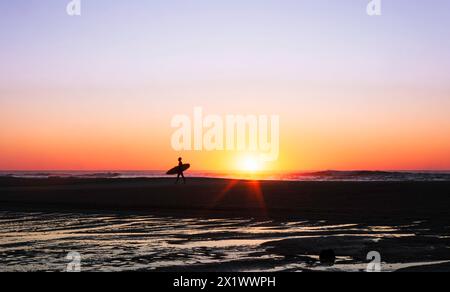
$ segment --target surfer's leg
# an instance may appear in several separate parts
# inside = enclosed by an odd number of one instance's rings
[[[181,175],[183,179],[184,184],[186,184],[186,180],[183,172],[182,171]]]
[[[180,174],[177,175],[177,179],[175,183],[175,184],[179,184],[178,183],[180,176]]]

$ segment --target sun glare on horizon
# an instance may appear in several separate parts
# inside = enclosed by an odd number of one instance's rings
[[[238,170],[239,170],[243,172],[253,173],[257,172],[262,171],[262,164],[258,158],[251,156],[247,156],[240,159],[242,160],[239,161]]]

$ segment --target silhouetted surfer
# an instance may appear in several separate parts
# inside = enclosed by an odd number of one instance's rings
[[[190,168],[190,164],[183,164],[181,156],[178,160],[178,166],[175,167],[169,170],[166,174],[169,175],[177,175],[176,185],[177,184],[179,183],[180,177],[182,178],[184,183],[186,183],[186,180],[184,175],[184,171],[188,170]]]
[[[186,181],[183,171],[183,165],[181,156],[178,160],[179,164],[178,162],[178,170],[176,183],[177,185],[181,176],[185,185]]]

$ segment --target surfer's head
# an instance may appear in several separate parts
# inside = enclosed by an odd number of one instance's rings
[[[181,162],[182,160],[181,156],[180,158],[179,156],[178,161]]]

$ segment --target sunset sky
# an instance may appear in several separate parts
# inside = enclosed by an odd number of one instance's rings
[[[82,16],[69,18],[64,9],[69,0],[18,0],[0,2],[0,170],[136,170],[167,169],[173,166],[180,154],[198,170],[232,171],[243,154],[232,152],[175,152],[171,147],[171,118],[178,114],[192,115],[194,106],[202,106],[206,114],[278,114],[281,122],[280,156],[278,161],[265,165],[264,169],[278,171],[335,169],[340,170],[450,170],[450,0],[383,0],[382,17],[369,17],[366,13],[367,0],[147,0],[116,1],[104,0],[82,0]]]

